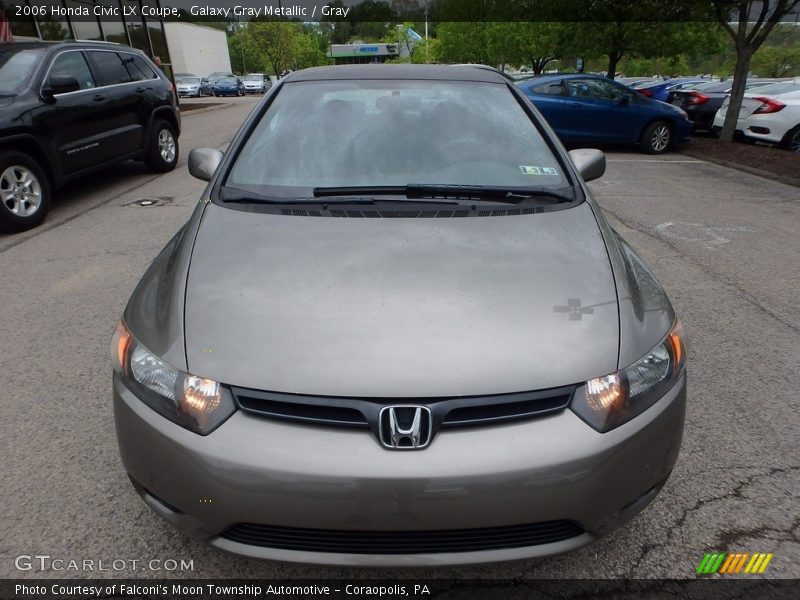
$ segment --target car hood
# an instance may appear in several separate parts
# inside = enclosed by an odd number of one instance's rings
[[[242,211],[209,204],[198,231],[186,283],[185,326],[187,365],[191,373],[238,386],[293,393],[370,397],[433,397],[526,391],[575,383],[616,371],[619,337],[617,298],[607,251],[590,205],[584,203],[571,209],[530,215],[462,218],[397,218],[371,219],[298,217]]]

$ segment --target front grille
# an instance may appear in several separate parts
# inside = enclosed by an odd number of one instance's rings
[[[247,545],[298,551],[387,555],[482,551],[533,546],[563,541],[583,534],[586,530],[571,521],[559,520],[523,525],[452,530],[412,531],[373,531],[308,529],[243,523],[232,526],[221,534],[221,538]]]
[[[441,427],[477,426],[506,421],[539,417],[563,410],[569,405],[575,386],[519,393],[449,398],[355,398],[314,396],[273,392],[231,387],[232,393],[239,407],[244,411],[258,416],[323,425],[371,428],[377,433],[378,416],[382,407],[397,404],[427,406],[431,412],[434,430]]]

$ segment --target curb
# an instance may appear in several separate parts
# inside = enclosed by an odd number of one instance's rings
[[[197,114],[219,110],[227,108],[234,105],[227,103],[220,103],[213,106],[209,106],[204,108],[185,111],[182,107],[181,112],[181,117],[191,116]]]
[[[800,178],[782,176],[759,169],[720,159],[705,156],[681,150],[681,154],[700,160],[708,162],[770,180],[770,181],[777,182],[796,187],[800,187]]]

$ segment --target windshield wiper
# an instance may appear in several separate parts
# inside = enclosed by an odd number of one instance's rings
[[[431,184],[419,184],[415,183],[402,186],[370,186],[320,187],[313,189],[313,196],[318,197],[329,197],[375,195],[400,195],[410,199],[481,200],[492,202],[515,203],[541,197],[554,199],[560,202],[572,202],[576,199],[572,194],[548,188],[510,188],[490,186],[469,185]]]
[[[410,184],[403,186],[362,186],[318,187],[313,189],[313,198],[297,197],[266,196],[251,192],[224,187],[220,191],[220,200],[226,203],[251,204],[279,204],[283,205],[316,203],[331,204],[368,205],[393,203],[409,205],[412,201],[441,204],[456,205],[465,200],[478,200],[486,202],[517,204],[530,200],[547,199],[562,203],[575,201],[574,193],[548,188],[512,188],[485,186],[437,184]],[[408,200],[388,198],[375,199],[370,196],[402,196]]]
[[[341,194],[331,194],[331,197],[335,196],[336,200],[320,200],[317,196],[309,198],[299,197],[284,197],[264,196],[254,193],[237,190],[232,188],[222,187],[220,191],[219,198],[222,202],[236,204],[259,204],[298,205],[321,204],[325,206],[331,204],[366,205],[397,203],[405,206],[415,204],[407,200],[393,199],[383,199],[363,198],[363,191],[355,195]],[[430,200],[423,200],[422,203],[429,204],[433,203],[441,205],[459,205],[454,201]],[[392,195],[405,195],[401,192],[380,192],[380,194],[386,193]],[[341,190],[346,188],[325,188]]]

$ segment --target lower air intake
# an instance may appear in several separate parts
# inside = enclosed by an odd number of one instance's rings
[[[247,545],[298,551],[385,555],[466,552],[525,547],[558,542],[579,536],[586,531],[578,525],[568,520],[558,520],[531,524],[472,529],[421,531],[375,531],[308,529],[242,523],[232,526],[222,533],[221,538]]]

